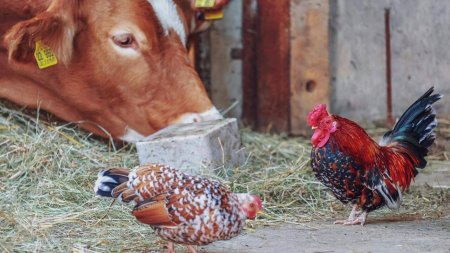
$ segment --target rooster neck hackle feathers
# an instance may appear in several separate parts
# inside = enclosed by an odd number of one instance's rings
[[[334,115],[333,117],[337,123],[337,131],[331,135],[330,140],[331,148],[339,150],[347,155],[354,157],[358,161],[369,166],[371,162],[372,163],[378,160],[379,156],[379,145],[374,141],[370,137],[361,127],[354,122],[350,120]]]

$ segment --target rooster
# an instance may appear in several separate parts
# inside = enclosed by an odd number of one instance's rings
[[[100,196],[114,198],[126,203],[134,201],[135,205],[132,213],[138,221],[150,225],[160,237],[168,242],[168,252],[174,252],[173,242],[187,245],[189,252],[196,252],[192,245],[204,245],[219,240],[226,240],[238,235],[243,228],[246,219],[254,219],[259,211],[262,210],[262,201],[258,196],[232,193],[227,187],[216,181],[197,176],[189,176],[173,168],[161,165],[152,164],[140,166],[130,172],[126,169],[115,168],[99,172],[94,189],[95,193]]]
[[[308,115],[308,123],[315,131],[311,139],[313,147],[311,154],[311,166],[317,179],[330,189],[341,202],[354,204],[352,210],[347,220],[337,220],[335,224],[351,225],[356,224],[364,225],[368,213],[386,205],[392,209],[397,209],[402,201],[402,192],[408,189],[418,172],[426,166],[425,158],[436,137],[434,130],[437,126],[436,113],[431,105],[443,97],[439,94],[432,94],[435,88],[430,88],[427,92],[411,105],[402,115],[392,130],[387,132],[378,145],[359,125],[352,121],[336,115],[329,115],[325,105],[317,105]]]

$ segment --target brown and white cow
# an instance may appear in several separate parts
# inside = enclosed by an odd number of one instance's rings
[[[193,0],[0,0],[0,97],[26,106],[42,108],[67,121],[74,122],[82,121],[81,127],[96,134],[105,136],[104,129],[115,138],[130,142],[134,142],[172,123],[201,121],[217,119],[222,117],[210,101],[200,80],[191,63],[185,46],[195,13],[191,6]],[[38,40],[50,47],[58,60],[58,65],[40,70],[34,58],[35,45]]]

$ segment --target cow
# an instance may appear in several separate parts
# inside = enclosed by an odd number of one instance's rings
[[[0,97],[28,107],[43,109],[66,121],[79,123],[82,128],[100,136],[108,136],[128,142],[135,142],[173,123],[186,123],[218,119],[223,117],[210,101],[201,81],[189,58],[186,45],[189,34],[194,28],[196,11],[193,7],[191,0],[14,0],[0,0],[0,75]],[[56,58],[56,65],[39,68],[36,53],[40,54],[44,48],[50,57]]]

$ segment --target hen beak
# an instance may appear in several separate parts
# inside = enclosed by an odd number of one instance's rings
[[[312,126],[311,129],[314,130],[318,128],[317,126]]]
[[[259,210],[257,213],[257,215],[266,215],[266,214],[263,210]]]

